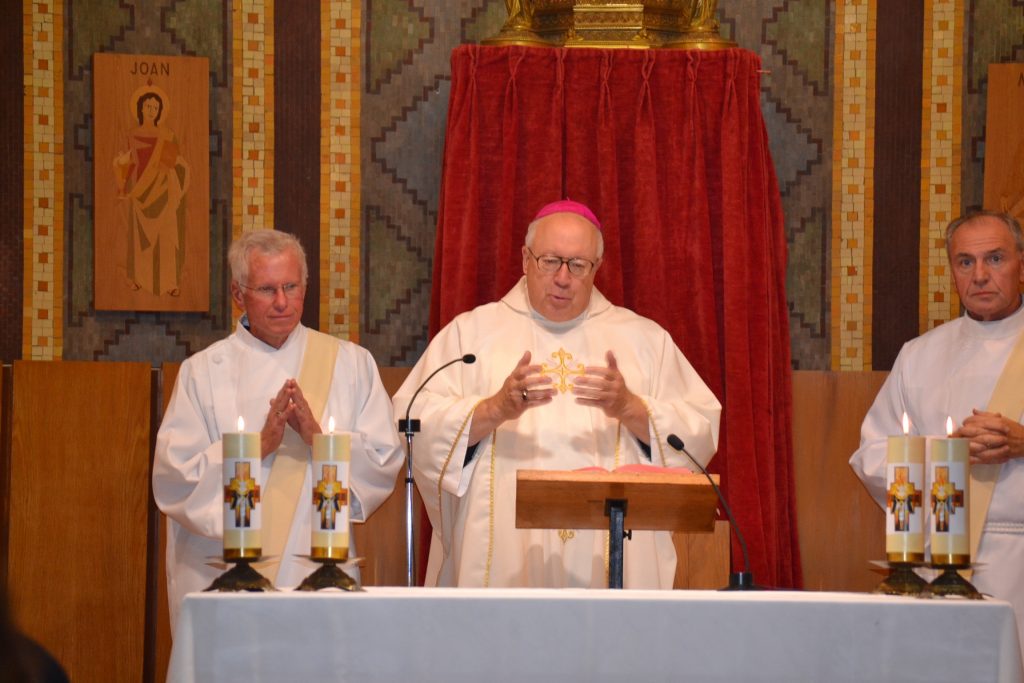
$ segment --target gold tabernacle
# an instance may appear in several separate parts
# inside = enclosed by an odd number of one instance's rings
[[[488,45],[506,45],[629,48],[643,49],[660,48],[716,50],[735,47],[735,42],[721,38],[718,18],[716,16],[718,0],[641,0],[630,2],[619,0],[505,0],[508,18],[498,35],[482,42]]]

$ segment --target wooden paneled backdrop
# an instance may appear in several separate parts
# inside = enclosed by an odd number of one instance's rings
[[[20,627],[54,653],[76,683],[123,681],[164,681],[170,648],[163,555],[165,521],[153,505],[149,484],[153,440],[178,367],[170,364],[158,370],[139,363],[21,361],[0,376],[0,574]],[[845,463],[857,444],[860,422],[885,373],[796,372],[794,376],[794,430],[800,538],[806,588],[814,590],[870,590],[880,578],[870,570],[869,561],[883,557],[883,517]],[[396,482],[396,493],[365,525],[356,525],[356,541],[366,559],[362,575],[366,585],[402,585],[405,580],[403,471]],[[715,588],[725,584],[728,571],[728,528],[720,521],[714,534],[678,536],[677,588]],[[380,374],[389,392],[395,391],[409,370],[385,367]]]

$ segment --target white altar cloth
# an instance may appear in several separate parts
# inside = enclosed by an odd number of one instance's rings
[[[621,591],[576,589],[466,589],[370,587],[363,593],[192,594],[185,598],[176,629],[168,681],[181,682],[430,681],[766,681],[928,681],[993,681],[1020,683],[1023,679],[1014,612],[1002,601],[928,600],[859,594],[808,592]]]

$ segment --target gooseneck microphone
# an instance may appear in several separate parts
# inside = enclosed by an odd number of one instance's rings
[[[707,479],[712,486],[725,512],[732,531],[736,536],[740,544],[743,556],[744,572],[730,572],[728,586],[720,590],[761,590],[755,584],[752,572],[746,543],[732,512],[721,491],[708,472],[689,452],[685,447],[683,442],[676,434],[670,434],[667,438],[667,442],[673,449],[686,455]]]
[[[410,420],[411,408],[419,394],[426,386],[433,377],[446,368],[456,363],[462,362],[468,364],[474,364],[477,357],[473,354],[466,354],[444,364],[436,369],[422,382],[413,395],[408,405],[404,420],[399,420],[398,429],[408,436],[421,430],[419,420]]]
[[[414,434],[420,431],[420,419],[410,419],[411,409],[416,399],[432,378],[447,367],[460,362],[468,364],[474,363],[476,359],[475,354],[466,354],[442,365],[432,372],[418,387],[409,402],[404,419],[398,421],[398,431],[405,433],[407,446],[406,471],[405,483],[406,487],[406,535],[407,557],[407,586],[411,587],[416,585],[413,515],[414,483],[412,467],[413,459],[413,442]]]

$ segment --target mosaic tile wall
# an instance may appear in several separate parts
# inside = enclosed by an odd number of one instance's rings
[[[245,232],[274,225],[274,47],[273,0],[250,0],[232,7],[232,127],[232,236],[236,237]]]
[[[440,162],[449,87],[449,52],[460,42],[473,41],[495,34],[505,17],[503,0],[464,1],[456,3],[368,0],[366,7],[366,82],[363,98],[363,175],[365,308],[362,341],[382,364],[412,364],[425,347]],[[790,243],[789,291],[794,364],[803,368],[826,368],[829,364],[828,294],[832,124],[831,65],[832,25],[828,0],[720,0],[723,33],[761,54],[765,67],[762,105],[780,184]]]
[[[361,247],[361,149],[359,143],[361,128],[361,66],[362,62],[361,7],[358,2],[323,2],[321,12],[321,136],[320,179],[321,183],[320,242],[320,329],[343,338],[360,341]]]
[[[21,179],[0,178],[2,196],[19,201],[23,239],[21,258],[0,260],[3,291],[21,291],[23,309],[3,312],[3,357],[177,361],[228,333],[232,320],[222,256],[234,232],[278,217],[274,212],[274,88],[274,57],[284,37],[274,34],[274,1],[154,0],[148,2],[69,0],[55,6],[23,2],[23,73],[0,84],[9,101],[24,97],[24,167]],[[504,19],[504,0],[331,0],[315,5],[320,12],[321,112],[312,112],[321,130],[318,243],[310,250],[320,265],[318,316],[321,328],[363,342],[382,365],[412,364],[425,346],[439,173],[449,90],[449,53],[455,45],[494,34]],[[788,283],[794,367],[805,369],[867,369],[873,367],[872,334],[881,330],[872,313],[873,248],[885,235],[876,231],[873,213],[872,121],[889,114],[876,110],[872,97],[875,52],[872,19],[877,0],[720,0],[723,31],[764,60],[762,104],[783,199],[790,260]],[[211,60],[211,310],[208,314],[100,313],[92,309],[92,167],[91,56],[96,51],[200,55]],[[1016,0],[922,0],[925,20],[915,27],[925,47],[920,73],[905,87],[922,89],[920,222],[921,270],[907,294],[924,330],[956,313],[956,301],[945,282],[944,259],[936,231],[951,213],[981,205],[987,63],[1024,60],[1024,7]]]
[[[191,0],[184,2],[166,0],[132,3],[112,3],[107,0],[70,0],[65,3],[64,59],[68,67],[64,85],[65,159],[64,172],[66,253],[64,259],[64,358],[84,360],[130,360],[154,362],[180,360],[224,336],[232,323],[223,256],[231,237],[232,209],[232,170],[231,159],[232,103],[231,14],[228,6],[220,2]],[[93,169],[92,54],[99,51],[163,55],[195,55],[210,59],[210,152],[211,156],[210,275],[211,308],[209,313],[144,313],[98,312],[93,309]]]
[[[862,370],[871,368],[871,277],[874,217],[873,175],[875,96],[875,34],[876,8],[874,0],[847,0],[836,4],[835,43],[835,77],[838,84],[835,95],[833,138],[834,142],[832,202],[832,259],[833,275],[831,283],[832,319],[831,368],[843,370]]]
[[[936,0],[926,5],[924,35],[924,62],[922,88],[925,96],[922,108],[922,180],[920,249],[919,330],[923,333],[959,314],[959,301],[951,280],[945,248],[945,226],[961,212],[961,153],[963,37],[963,0]]]
[[[962,153],[960,172],[961,203],[966,208],[981,208],[983,196],[984,138],[987,86],[987,70],[990,63],[1024,62],[1024,4],[1019,0],[958,0],[964,7],[964,32],[966,37],[961,87],[962,115],[961,137]]]
[[[25,58],[24,63],[25,120],[24,173],[29,179],[24,197],[24,261],[22,358],[36,360],[60,359],[63,351],[62,288],[63,284],[61,264],[64,254],[64,144],[63,49],[61,43],[63,32],[63,12],[45,4],[26,3],[24,15]]]

